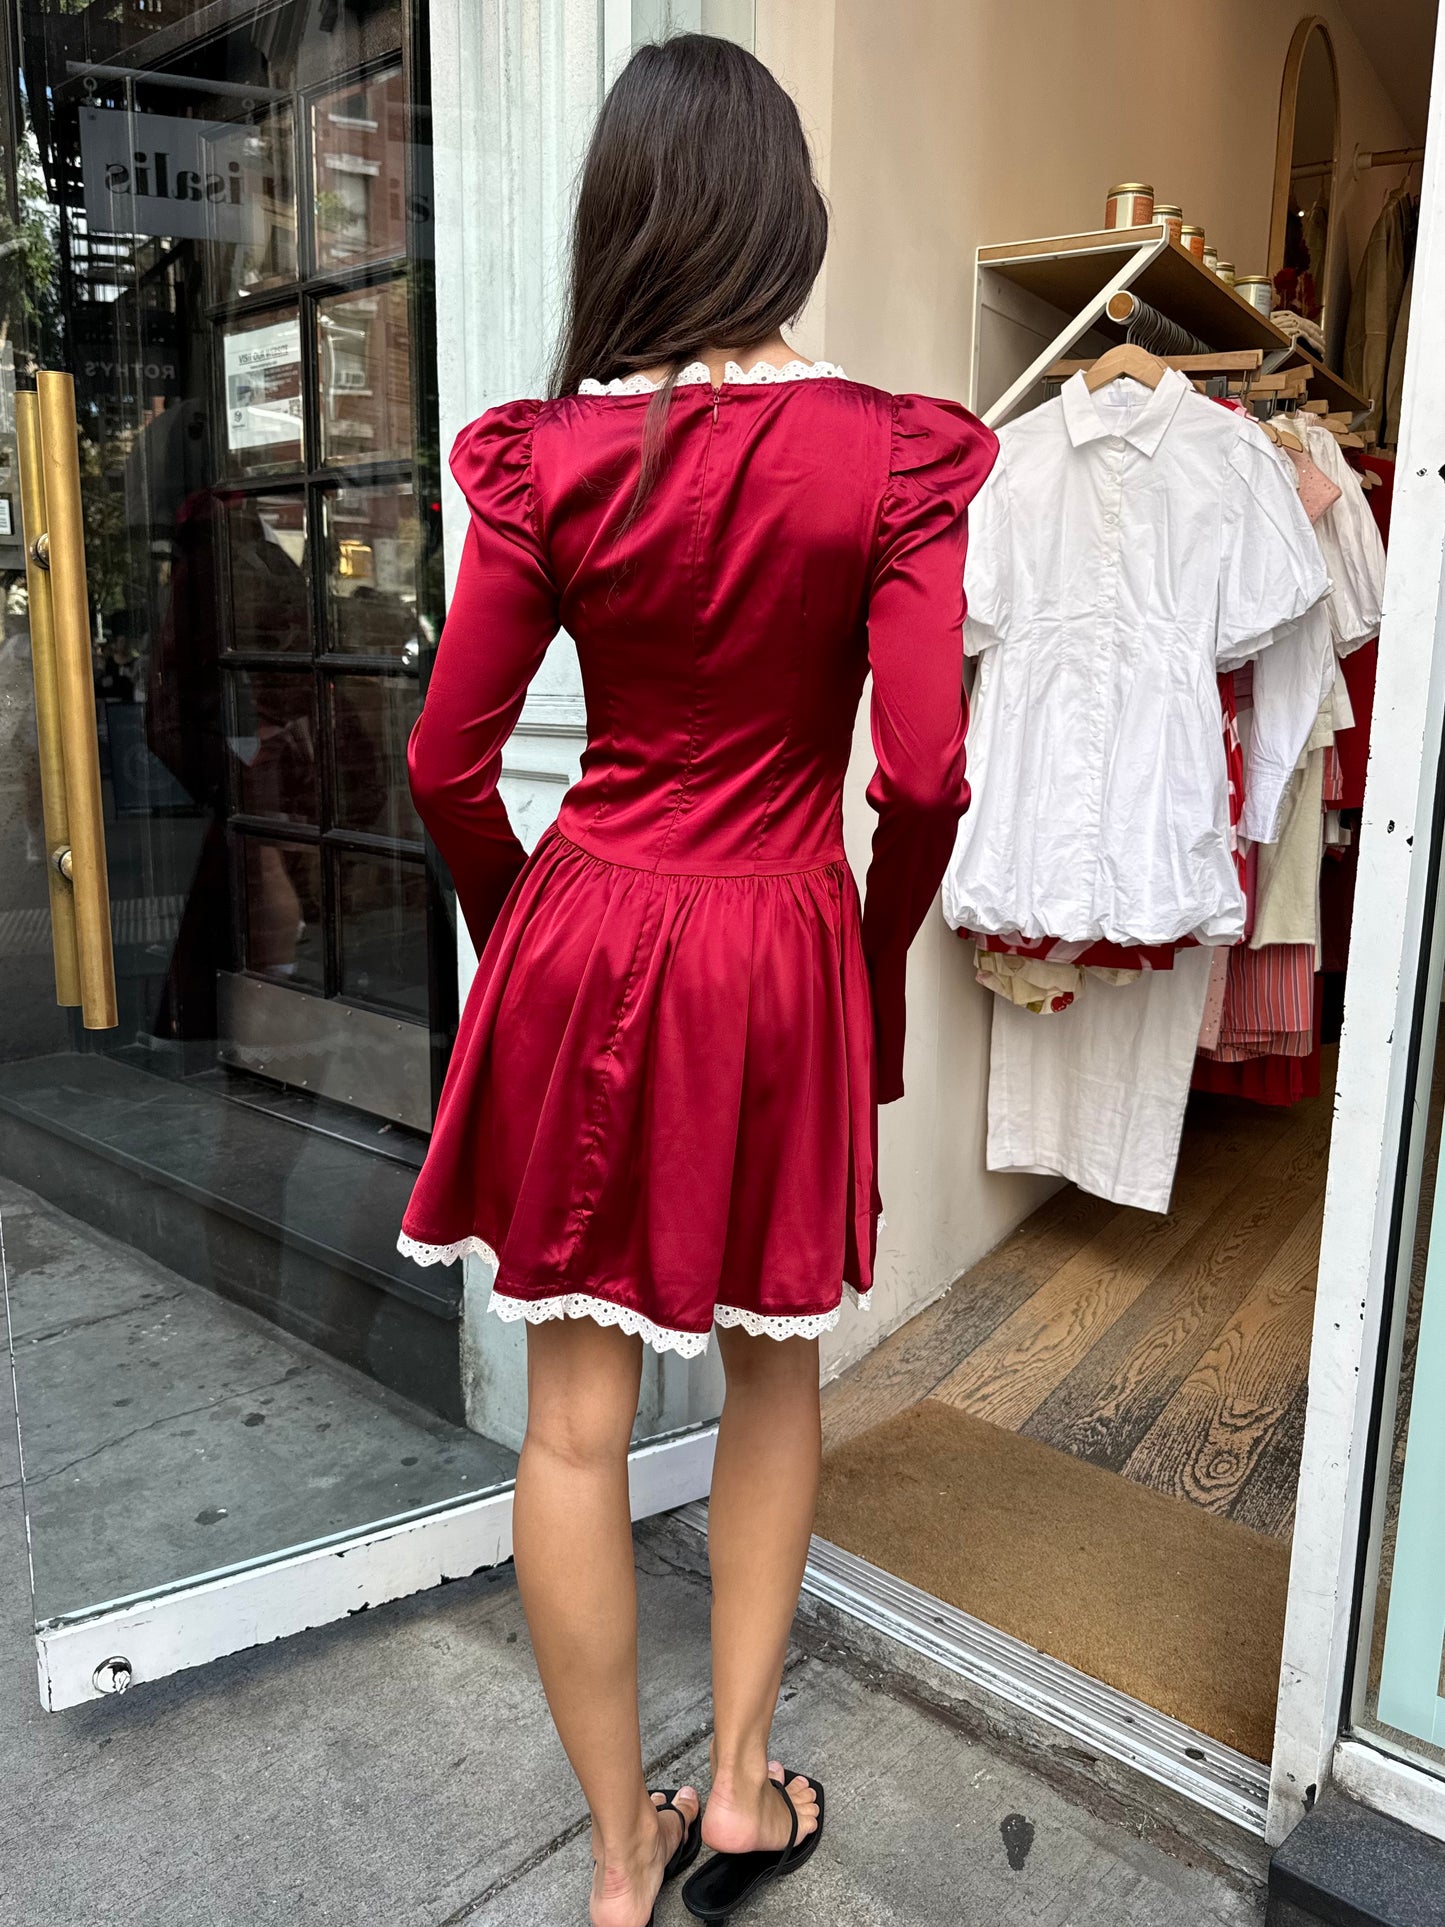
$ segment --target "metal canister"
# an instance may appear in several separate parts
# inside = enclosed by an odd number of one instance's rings
[[[1234,284],[1236,292],[1267,317],[1272,311],[1274,306],[1274,293],[1272,281],[1267,276],[1248,276],[1237,278]]]
[[[1218,261],[1215,270],[1217,276],[1229,286],[1234,286],[1236,279],[1234,263],[1226,261]]]
[[[1151,185],[1139,183],[1123,183],[1110,188],[1107,199],[1104,225],[1106,229],[1120,229],[1148,225],[1154,217],[1154,192]]]
[[[1166,230],[1167,238],[1176,244],[1181,244],[1183,221],[1182,207],[1174,204],[1156,203],[1153,210],[1153,219],[1155,223],[1162,224]]]
[[[1210,272],[1217,274],[1218,268],[1217,252],[1213,246],[1206,245],[1202,257],[1204,265]]]
[[[1181,244],[1202,263],[1205,250],[1205,230],[1200,226],[1184,223],[1181,229]]]

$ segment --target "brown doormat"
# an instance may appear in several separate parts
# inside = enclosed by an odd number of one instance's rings
[[[821,1536],[994,1626],[1263,1762],[1270,1757],[1283,1632],[1290,1546],[930,1398],[837,1447],[825,1456],[817,1528]]]

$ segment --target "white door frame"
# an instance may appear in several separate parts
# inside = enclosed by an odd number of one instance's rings
[[[1445,1834],[1445,1783],[1395,1760],[1375,1775],[1362,1770],[1365,1735],[1342,1741],[1363,1533],[1368,1527],[1371,1424],[1397,1223],[1401,1148],[1415,1096],[1411,1047],[1436,913],[1430,869],[1445,717],[1445,34],[1437,37],[1408,353],[1369,768],[1325,1211],[1270,1794],[1269,1837],[1278,1842],[1302,1818],[1331,1778],[1338,1746],[1342,1785],[1399,1812],[1403,1782],[1412,1788],[1404,1817]]]

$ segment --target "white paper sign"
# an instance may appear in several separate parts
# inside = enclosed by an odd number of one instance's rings
[[[81,152],[87,224],[92,231],[246,243],[257,241],[262,227],[257,175],[242,165],[242,146],[247,130],[238,124],[104,109],[86,109],[81,112]]]
[[[284,321],[229,333],[224,338],[224,361],[229,449],[237,450],[300,442],[302,429],[300,320],[294,316]]]

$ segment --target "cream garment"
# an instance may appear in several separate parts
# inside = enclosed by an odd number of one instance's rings
[[[1119,1203],[1159,1212],[1168,1210],[1193,1065],[1210,979],[1214,951],[1201,947],[1181,951],[1172,970],[1145,972],[1138,984],[1082,999],[1049,1024],[997,997],[993,1009],[987,1162],[990,1170],[1041,1172],[1070,1179],[1083,1189]]]
[[[1245,909],[1230,846],[1226,774],[1216,674],[1283,640],[1328,587],[1319,547],[1293,485],[1257,424],[1200,396],[1174,370],[1153,391],[1124,380],[1091,395],[1081,374],[1058,397],[1003,427],[999,462],[971,509],[965,647],[980,658],[969,738],[973,806],[962,822],[944,888],[945,915],[953,926],[1036,937],[1159,944],[1193,933],[1210,943],[1242,937]],[[1305,732],[1318,709],[1318,691],[1302,708]]]
[[[1273,944],[1309,944],[1320,950],[1319,880],[1324,838],[1323,790],[1325,750],[1334,740],[1335,729],[1332,703],[1323,704],[1308,749],[1292,781],[1285,802],[1278,841],[1261,847],[1258,853],[1255,917],[1250,943],[1255,950]]]

